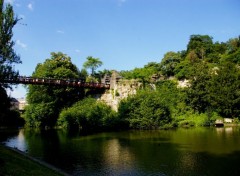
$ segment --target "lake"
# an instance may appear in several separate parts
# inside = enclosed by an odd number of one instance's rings
[[[62,130],[39,130],[21,129],[13,131],[0,130],[0,139],[5,145],[16,148],[27,153],[32,156],[51,164],[63,170],[72,175],[158,175],[162,176],[183,175],[239,175],[240,171],[240,127],[232,127],[216,128],[212,127],[210,128],[198,128],[167,130],[145,131],[128,131],[120,132],[102,133],[87,135],[79,133],[72,133]]]

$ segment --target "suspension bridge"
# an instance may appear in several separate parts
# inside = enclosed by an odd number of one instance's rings
[[[36,85],[45,85],[50,86],[69,87],[82,88],[91,89],[109,89],[110,87],[110,82],[107,80],[103,83],[90,82],[86,82],[85,79],[64,79],[46,78],[37,78],[33,77],[17,76],[19,77],[9,78],[0,78],[0,83],[20,84],[22,84],[29,85],[27,84]]]

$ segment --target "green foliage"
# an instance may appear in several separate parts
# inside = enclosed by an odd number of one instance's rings
[[[84,96],[84,91],[78,89],[66,87],[54,87],[50,86],[30,85],[29,90],[27,95],[27,99],[30,106],[26,108],[26,111],[24,116],[27,123],[27,125],[40,127],[47,126],[54,126],[60,112],[64,108],[70,106]],[[71,58],[64,54],[59,52],[60,53],[51,53],[51,59],[46,59],[44,63],[38,64],[32,76],[42,78],[47,78],[49,77],[57,79],[58,78],[72,78],[79,79],[79,72],[76,66],[71,62]]]
[[[190,40],[187,47],[187,53],[190,53],[194,51],[194,54],[195,52],[197,58],[202,59],[204,59],[210,52],[211,54],[213,44],[212,39],[213,38],[207,35],[191,35],[190,38]]]
[[[9,126],[16,127],[23,126],[24,124],[24,120],[20,117],[20,113],[19,112],[15,110],[11,110],[10,98],[8,97],[6,92],[4,88],[0,87],[0,99],[1,97],[0,106],[0,127],[11,127]]]
[[[240,47],[240,36],[237,38],[233,38],[228,40],[226,44],[227,48],[227,54],[231,54],[237,51]]]
[[[232,62],[236,64],[240,64],[240,46],[236,51],[231,53],[224,56],[223,59],[224,60],[228,62]]]
[[[180,80],[187,79],[191,76],[194,71],[192,68],[192,64],[189,59],[186,59],[182,61],[177,65],[176,66],[174,70],[175,77]]]
[[[116,90],[115,95],[116,96],[120,96],[119,92]]]
[[[56,113],[54,112],[56,108],[54,104],[52,103],[36,103],[34,104],[30,104],[30,105],[26,107],[24,117],[26,121],[26,125],[30,127],[41,127],[50,126],[54,126],[56,122]]]
[[[16,127],[23,126],[24,124],[24,120],[20,117],[20,113],[18,111],[14,110],[11,109],[11,107],[10,98],[8,97],[6,92],[4,88],[0,86],[0,95],[1,99],[0,104],[0,127],[11,127],[9,126]]]
[[[14,13],[13,8],[10,4],[7,4],[4,8],[4,1],[0,0],[0,78],[3,79],[8,77],[12,77],[13,78],[18,75],[18,72],[14,70],[13,65],[14,64],[22,63],[21,62],[20,57],[15,53],[14,48],[14,41],[12,41],[13,33],[13,29],[19,20],[20,19],[16,18]],[[0,85],[6,87],[10,87],[6,84],[4,85]]]
[[[172,125],[177,124],[180,126],[202,126],[212,124],[216,119],[224,117],[233,118],[240,117],[240,80],[240,71],[239,67],[240,59],[240,37],[231,39],[225,43],[213,42],[211,37],[207,35],[191,35],[186,51],[176,52],[169,52],[165,54],[160,64],[160,70],[167,80],[168,76],[173,76],[179,80],[188,79],[190,87],[183,88],[177,88],[176,82],[172,81],[157,81],[156,86],[157,90],[153,93],[161,99],[159,101],[165,105],[169,109],[172,120]],[[150,128],[146,125],[151,123],[150,117],[149,119],[141,112],[140,107],[144,109],[145,108],[141,102],[138,94],[135,98],[128,99],[121,103],[120,110],[119,112],[126,116],[130,124],[137,128]],[[135,79],[139,78],[147,83],[149,82],[151,75],[160,73],[156,68],[154,71],[149,74],[143,74],[146,72],[145,67],[122,73],[125,78]],[[145,89],[146,97],[150,90]],[[138,117],[137,115],[142,116],[142,118]]]
[[[161,62],[160,65],[162,74],[165,76],[173,76],[175,74],[174,71],[177,65],[180,63],[181,59],[181,55],[178,51],[178,53],[172,52],[167,52],[164,56],[164,57]]]
[[[143,91],[144,92],[140,92],[135,96],[129,97],[125,100],[122,101],[119,106],[119,116],[122,118],[126,119],[126,120],[129,124],[130,129],[131,128],[138,129],[157,129],[171,122],[170,112],[168,107],[164,104],[161,98],[153,92]]]
[[[104,129],[110,129],[120,124],[120,122],[117,118],[116,112],[113,111],[110,107],[105,104],[101,102],[99,102],[92,98],[86,98],[82,100],[73,105],[72,107],[65,109],[61,112],[60,117],[58,120],[58,125],[66,128],[70,128],[77,127],[82,129],[83,130],[88,131]]]
[[[102,65],[103,64],[102,61],[101,62],[99,58],[93,58],[92,56],[88,56],[87,59],[87,60],[88,61],[84,62],[83,67],[87,69],[88,68],[92,69],[91,70],[91,75],[94,75],[96,69]]]
[[[154,93],[157,94],[160,98],[161,96],[162,101],[169,109],[171,113],[171,117],[174,119],[175,117],[185,113],[189,108],[186,104],[185,102],[187,97],[186,94],[186,90],[181,88],[179,88],[177,87],[177,83],[174,81],[168,80],[164,80],[156,83],[157,91]]]
[[[211,85],[208,90],[211,104],[213,109],[222,116],[225,117],[232,117],[230,118],[239,117],[240,115],[240,71],[238,67],[234,64],[230,62],[226,62],[228,63],[221,63],[218,68],[215,72],[217,73],[213,74],[212,75],[210,82],[211,80]]]
[[[187,92],[188,92],[187,97],[188,95],[188,100],[187,100],[190,106],[196,111],[200,113],[202,113],[206,111],[209,106],[210,108],[210,99],[208,91],[209,87],[209,82],[211,74],[210,74],[208,66],[206,63],[197,63],[193,65],[195,72],[191,77],[190,85],[191,85]]]
[[[239,66],[240,60],[240,38],[231,39],[225,43],[213,42],[211,37],[207,35],[192,35],[185,51],[166,53],[160,63],[150,62],[142,68],[136,68],[130,71],[123,71],[119,74],[126,79],[135,79],[143,83],[144,89],[138,90],[137,94],[129,97],[120,103],[118,111],[118,115],[107,106],[90,98],[78,102],[70,107],[78,98],[81,93],[73,89],[54,88],[45,86],[30,86],[28,97],[30,104],[26,112],[26,118],[29,125],[36,126],[41,126],[53,124],[60,111],[61,112],[58,124],[64,127],[79,127],[85,130],[96,130],[124,126],[136,129],[150,129],[169,128],[175,126],[182,126],[186,127],[195,126],[204,126],[212,124],[215,120],[223,117],[236,118],[240,118],[240,70]],[[86,70],[79,71],[71,62],[69,58],[61,53],[52,53],[52,58],[46,60],[46,62],[37,66],[33,76],[40,77],[66,78],[71,77],[76,78],[81,75],[86,78],[87,76]],[[105,74],[111,71],[105,70],[95,75],[95,70],[103,64],[98,58],[88,57],[83,67],[91,69],[92,75],[86,80],[95,82]],[[177,80],[187,79],[190,86],[183,88],[179,88]],[[154,76],[163,74],[165,80],[152,79]],[[156,90],[150,89],[147,85],[150,83],[155,84]],[[111,91],[113,97],[121,95],[116,91]],[[171,76],[176,78],[172,80],[167,79]]]
[[[209,126],[211,121],[210,120],[207,114],[205,113],[197,114],[199,113],[187,113],[184,115],[179,116],[177,119],[174,120],[178,121],[178,126],[181,127],[191,127],[196,126],[194,127],[205,126]]]
[[[0,79],[12,78],[13,79],[18,76],[18,71],[14,70],[14,64],[18,64],[21,63],[20,57],[15,53],[14,47],[15,43],[12,39],[13,35],[13,29],[19,20],[15,15],[13,9],[12,5],[8,4],[5,6],[3,0],[0,0]],[[20,119],[20,115],[17,111],[11,110],[10,109],[10,99],[7,95],[5,88],[11,88],[10,84],[5,83],[1,83],[0,86],[0,126],[15,126],[22,125],[22,120]]]
[[[93,76],[90,76],[86,77],[86,82],[92,82],[96,83],[100,81],[99,80]]]
[[[151,81],[152,76],[160,71],[160,65],[154,62],[150,62],[142,68],[135,68],[134,70],[130,71],[121,71],[120,75],[126,79],[136,79],[143,83],[143,87],[145,88],[145,85]]]

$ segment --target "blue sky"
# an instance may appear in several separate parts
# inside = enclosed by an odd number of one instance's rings
[[[240,0],[5,0],[5,2],[12,4],[16,13],[21,20],[14,29],[14,38],[16,52],[21,56],[22,64],[14,67],[19,70],[21,75],[31,75],[38,63],[42,63],[45,59],[49,58],[51,52],[63,52],[72,58],[72,62],[81,69],[82,65],[85,61],[87,56],[91,56],[99,58],[104,64],[99,69],[131,70],[137,67],[142,67],[149,62],[160,62],[166,52],[171,51],[180,51],[185,49],[191,34],[206,34],[212,36],[214,41],[224,42],[240,35]],[[17,98],[25,96],[26,91],[22,86],[18,86],[10,95]]]

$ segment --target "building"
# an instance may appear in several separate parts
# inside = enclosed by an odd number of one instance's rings
[[[18,109],[19,111],[23,111],[28,104],[25,98],[19,98],[17,99],[19,103]]]
[[[10,109],[13,110],[18,110],[19,108],[19,101],[15,98],[11,98],[10,101],[11,106]]]
[[[25,106],[28,105],[26,99],[25,98],[21,98],[15,99],[17,98],[11,98],[11,108],[9,109],[14,110],[24,111]]]

